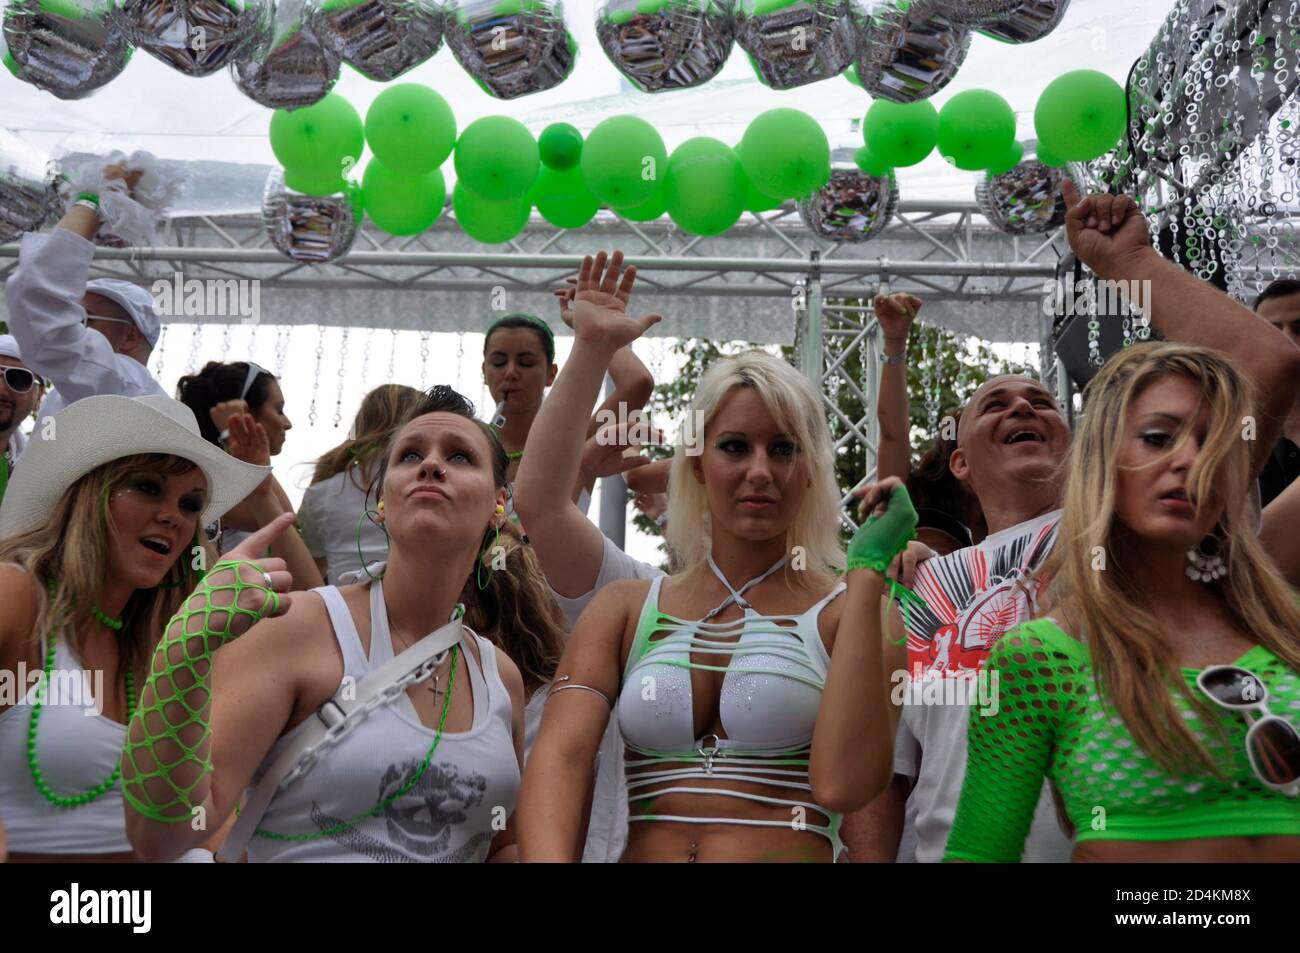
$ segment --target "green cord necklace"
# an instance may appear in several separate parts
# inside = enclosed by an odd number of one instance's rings
[[[459,645],[451,648],[451,659],[447,689],[434,740],[417,771],[393,794],[370,809],[348,820],[319,831],[299,834],[288,834],[268,831],[260,828],[255,831],[255,836],[277,841],[299,842],[315,840],[351,829],[363,821],[378,814],[415,787],[424,775],[433,759],[442,737],[452,697],[459,653]]]
[[[116,765],[109,777],[94,788],[79,795],[68,797],[55,793],[45,779],[40,767],[37,752],[37,739],[39,720],[51,680],[56,652],[56,638],[53,625],[51,625],[44,668],[43,682],[36,692],[29,723],[27,746],[28,765],[34,784],[41,795],[54,806],[62,808],[78,807],[99,798],[115,785],[120,775],[120,764]],[[134,674],[128,664],[125,673],[127,704],[127,725],[132,719],[135,709]],[[96,620],[111,630],[117,632],[123,628],[123,621],[108,616],[96,607],[92,610]],[[52,599],[55,587],[51,579],[49,586]]]

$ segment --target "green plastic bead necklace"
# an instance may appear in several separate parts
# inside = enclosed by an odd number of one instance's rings
[[[49,636],[42,684],[36,693],[28,728],[27,749],[28,766],[36,788],[45,799],[56,807],[65,808],[78,807],[96,800],[116,784],[120,775],[120,764],[116,765],[109,777],[94,788],[81,794],[69,797],[57,794],[46,781],[40,767],[37,752],[37,739],[39,722],[46,694],[51,681],[56,651],[56,637],[52,624]],[[131,668],[127,666],[125,676],[127,703],[127,724],[131,722],[135,709],[134,677]],[[95,619],[109,629],[116,632],[123,628],[123,621],[109,616],[96,607],[92,610]],[[52,579],[49,584],[52,599],[55,587]]]

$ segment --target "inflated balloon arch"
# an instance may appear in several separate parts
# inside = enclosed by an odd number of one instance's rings
[[[434,89],[405,81],[388,86],[363,117],[332,88],[344,62],[376,81],[389,82],[435,55],[443,42],[488,95],[505,100],[554,87],[568,78],[578,52],[560,3],[547,0],[353,0],[11,0],[3,13],[4,63],[15,76],[65,99],[85,97],[118,76],[137,47],[193,77],[228,68],[241,92],[274,110],[269,138],[280,167],[269,178],[262,211],[273,244],[294,260],[320,262],[346,253],[364,217],[391,235],[416,235],[433,225],[448,203],[443,166],[450,158],[457,174],[450,202],[462,231],[483,244],[505,243],[525,228],[533,209],[556,228],[580,228],[603,206],[636,223],[667,215],[681,230],[703,236],[723,234],[742,217],[795,201],[807,227],[826,241],[867,241],[887,225],[898,202],[896,169],[918,164],[936,150],[958,169],[984,173],[976,196],[990,223],[1011,235],[1050,231],[1063,220],[1062,166],[1096,159],[1115,147],[1127,126],[1127,96],[1114,78],[1086,69],[1061,76],[1043,91],[1035,111],[1035,156],[1016,137],[1016,115],[993,90],[964,89],[938,110],[927,100],[956,77],[975,32],[1012,44],[1039,40],[1058,25],[1070,0],[811,0],[604,0],[596,9],[596,33],[604,53],[637,89],[660,94],[710,81],[739,44],[764,85],[785,90],[843,75],[875,97],[862,122],[863,146],[833,151],[821,125],[799,109],[775,108],[753,118],[738,144],[700,135],[669,151],[653,125],[631,114],[604,119],[584,136],[570,124],[551,124],[536,137],[514,117],[489,115],[459,129],[452,108]]]

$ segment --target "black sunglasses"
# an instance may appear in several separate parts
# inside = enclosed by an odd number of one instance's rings
[[[21,394],[29,391],[35,383],[36,377],[33,372],[25,368],[11,366],[3,368],[3,375],[6,385],[12,392]]]

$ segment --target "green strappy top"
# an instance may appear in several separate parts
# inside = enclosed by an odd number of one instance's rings
[[[1300,835],[1300,799],[1262,786],[1253,772],[1244,746],[1248,723],[1240,713],[1214,708],[1225,734],[1216,731],[1177,693],[1174,702],[1199,740],[1221,768],[1222,780],[1207,774],[1173,776],[1139,747],[1111,705],[1098,696],[1089,649],[1047,618],[1020,625],[1003,636],[991,650],[986,666],[998,700],[996,707],[972,707],[968,738],[968,765],[955,820],[948,841],[944,860],[1012,862],[1019,861],[1045,775],[1054,781],[1079,842],[1094,840],[1160,841],[1229,836]],[[1265,685],[1270,712],[1300,725],[1300,676],[1263,646],[1255,646],[1234,663],[1255,673]],[[1183,668],[1183,675],[1195,697],[1197,669]]]

